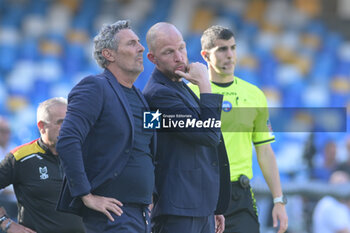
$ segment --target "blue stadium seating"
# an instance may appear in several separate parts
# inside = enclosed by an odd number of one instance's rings
[[[338,77],[346,77],[344,83],[349,85],[350,65],[347,54],[340,56],[339,52],[346,41],[340,33],[332,31],[319,18],[312,18],[302,23],[299,18],[279,21],[275,19],[269,22],[270,30],[261,22],[252,19],[248,20],[244,11],[236,9],[232,6],[226,7],[224,2],[210,2],[206,6],[211,9],[217,19],[232,25],[237,43],[238,64],[235,75],[265,89],[272,88],[280,97],[281,106],[288,107],[297,106],[301,107],[322,106],[326,104],[330,106],[347,106],[350,101],[349,93],[339,89],[342,84],[334,85],[334,80]],[[43,25],[53,4],[69,4],[65,1],[30,0],[26,1],[12,1],[0,0],[0,73],[0,114],[9,116],[12,122],[17,120],[16,125],[23,125],[26,131],[35,130],[35,126],[29,126],[16,115],[26,108],[35,108],[40,101],[61,93],[65,95],[73,85],[81,79],[83,75],[101,72],[101,68],[96,65],[89,52],[92,37],[96,34],[96,19],[101,15],[100,11],[105,1],[85,0],[80,2],[78,8],[73,10],[73,15],[68,29],[61,31],[53,31],[48,28],[44,32],[27,36],[24,32],[26,28],[25,20],[27,16],[36,16],[43,19]],[[142,90],[155,66],[146,58],[147,50],[145,38],[146,33],[150,26],[160,21],[169,21],[175,1],[171,0],[154,0],[149,3],[153,5],[138,24],[133,26],[146,50],[144,54],[144,71],[135,82],[135,86]],[[200,54],[200,33],[191,30],[184,33],[189,60],[205,63]],[[279,44],[293,48],[293,56],[287,62],[276,53],[276,49]],[[315,38],[321,44],[313,46],[309,46],[302,43],[302,38],[305,34]],[[26,143],[29,137],[38,135],[27,133],[25,138],[14,129],[16,143]],[[240,60],[249,57],[255,61],[255,66],[240,66]],[[277,155],[279,150],[277,146],[282,148],[289,139],[281,135],[276,147]],[[116,7],[122,11],[124,5],[129,1],[115,1]],[[301,57],[308,62],[306,67],[298,63]],[[19,98],[20,105],[15,101]],[[313,101],[320,96],[319,101]],[[242,4],[249,4],[242,0]],[[116,21],[120,17],[115,15]],[[31,63],[34,67],[30,70]],[[274,4],[267,1],[266,4]]]

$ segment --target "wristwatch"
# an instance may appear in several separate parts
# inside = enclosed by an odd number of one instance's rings
[[[9,218],[6,214],[0,217],[0,225],[6,220]]]
[[[286,197],[282,195],[282,196],[277,197],[273,199],[273,203],[276,204],[276,203],[280,203],[284,205],[288,204],[287,203],[287,198]]]

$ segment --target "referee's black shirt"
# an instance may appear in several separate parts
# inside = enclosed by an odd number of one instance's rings
[[[38,139],[18,147],[11,151],[0,164],[0,190],[13,183],[15,193],[18,201],[18,222],[23,225],[34,230],[38,233],[83,233],[84,229],[80,217],[70,214],[62,213],[55,210],[61,187],[63,180],[63,173],[60,167],[59,158],[51,153],[51,152],[43,143],[41,139]]]

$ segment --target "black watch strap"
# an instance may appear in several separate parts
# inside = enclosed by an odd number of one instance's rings
[[[9,218],[6,214],[0,217],[0,225],[6,220]]]

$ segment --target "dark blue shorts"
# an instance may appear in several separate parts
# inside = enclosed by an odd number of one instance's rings
[[[162,215],[156,217],[152,219],[152,233],[215,233],[215,225],[214,214],[207,217],[192,217],[184,216],[166,215]]]
[[[147,205],[143,205],[129,204],[125,204],[121,207],[124,213],[120,216],[111,213],[113,218],[114,218],[114,222],[110,221],[104,214],[91,210],[83,216],[83,222],[85,227],[86,233],[150,233],[151,231],[150,216],[149,218],[150,213]]]

